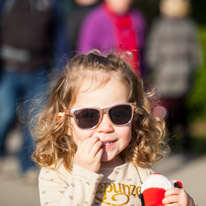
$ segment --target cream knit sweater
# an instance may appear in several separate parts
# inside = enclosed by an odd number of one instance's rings
[[[94,173],[74,164],[73,168],[72,173],[69,173],[61,163],[55,170],[44,168],[41,169],[39,177],[39,186],[40,198],[41,206],[100,206],[105,206],[109,205],[118,206],[122,205],[135,206],[141,206],[141,202],[138,196],[140,192],[142,182],[153,172],[151,168],[145,168],[137,167],[132,163],[125,163],[121,165],[114,168],[102,168],[99,173]]]

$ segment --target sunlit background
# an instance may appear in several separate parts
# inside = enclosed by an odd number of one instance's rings
[[[186,104],[188,115],[189,128],[188,128],[191,139],[191,148],[185,154],[183,135],[181,130],[177,132],[173,142],[171,154],[167,156],[156,165],[155,166],[156,170],[161,173],[172,179],[180,179],[183,183],[183,185],[190,194],[200,206],[204,206],[206,202],[205,193],[206,178],[205,174],[206,168],[206,94],[205,90],[206,84],[206,16],[205,14],[206,4],[204,0],[191,0],[191,6],[190,17],[197,23],[198,35],[201,47],[201,58],[193,78],[194,80],[192,88],[186,97]],[[19,173],[20,166],[17,157],[23,143],[21,130],[22,124],[17,117],[10,130],[6,142],[7,154],[0,157],[0,206],[40,206],[39,199],[37,181],[38,169],[30,172],[29,174],[24,176],[23,174]],[[159,0],[133,0],[132,7],[141,11],[144,15],[146,21],[147,27],[145,35],[146,46],[148,42],[154,20],[160,16],[159,4]],[[68,22],[75,7],[72,0],[59,0],[59,10],[65,30],[69,30]],[[67,45],[67,58],[75,53],[68,47],[72,45]],[[3,28],[4,30],[2,19],[3,13],[2,7],[0,10],[1,33]],[[0,86],[2,79],[2,66],[1,64],[0,73]],[[61,65],[64,63],[56,61],[53,66]],[[149,77],[145,76],[145,80],[148,85],[150,80]],[[0,0],[0,7],[2,6],[5,0]],[[92,0],[87,0],[87,2],[92,2]],[[2,41],[0,41],[0,46],[2,46]],[[63,57],[60,58],[62,62]]]

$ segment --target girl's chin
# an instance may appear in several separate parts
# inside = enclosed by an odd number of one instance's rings
[[[104,153],[103,154],[101,159],[102,167],[113,167],[118,166],[122,164],[123,164],[123,160],[119,157],[119,155],[115,157],[111,156],[107,156],[109,155]]]
[[[111,161],[111,159],[109,158],[107,153],[105,152],[104,151],[101,158],[101,162],[105,163],[109,161]]]

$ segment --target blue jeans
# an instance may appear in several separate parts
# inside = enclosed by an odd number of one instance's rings
[[[26,117],[26,122],[28,117],[29,112],[33,105],[34,101],[37,96],[42,94],[47,91],[48,81],[48,74],[45,69],[40,69],[31,73],[27,73],[13,72],[3,71],[1,75],[0,86],[0,152],[3,153],[5,142],[11,127],[11,126],[15,119],[17,106],[19,102],[23,100],[23,107],[20,107],[23,116]],[[29,131],[29,128],[27,124],[23,124],[22,133],[23,131],[23,143],[22,148],[19,155],[21,168],[22,172],[24,172],[35,165],[33,161],[32,163],[31,157],[32,151],[33,153],[34,145],[33,140]]]

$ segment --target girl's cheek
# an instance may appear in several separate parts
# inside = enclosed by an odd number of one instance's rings
[[[78,128],[74,128],[73,136],[75,144],[77,140],[80,140],[81,142],[88,138],[91,138],[93,134],[93,131],[91,130],[82,130]]]

